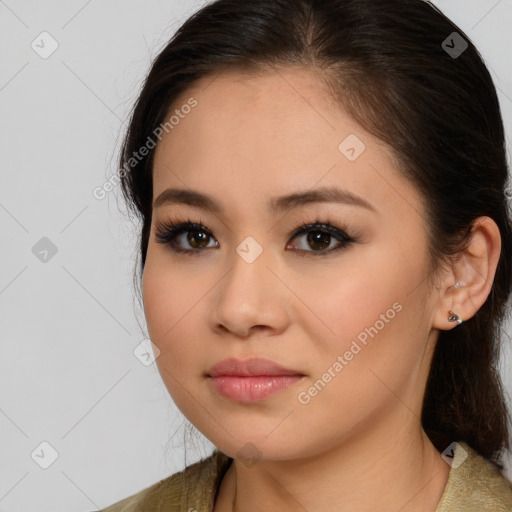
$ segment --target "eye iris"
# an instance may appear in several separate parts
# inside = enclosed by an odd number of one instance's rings
[[[192,247],[202,247],[204,246],[200,243],[205,241],[207,246],[208,235],[205,233],[198,231],[189,231],[188,234],[187,238]],[[197,241],[200,245],[195,245]]]
[[[318,244],[319,242],[322,246],[321,247],[317,247],[318,249],[322,249],[329,246],[330,242],[330,234],[321,232],[319,231],[311,231],[308,236],[308,242],[314,244]],[[327,242],[324,244],[321,242],[326,240],[327,238]]]

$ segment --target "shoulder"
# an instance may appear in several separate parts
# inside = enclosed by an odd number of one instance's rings
[[[222,477],[232,461],[232,459],[216,449],[210,456],[186,467],[185,469],[170,476],[126,498],[97,512],[146,512],[150,510],[156,512],[160,511],[171,512],[175,511],[186,512],[193,510],[197,512],[210,512]]]
[[[478,512],[491,510],[495,512],[512,512],[512,484],[502,474],[497,466],[479,454],[464,442],[459,442],[456,446],[446,487],[435,512]]]

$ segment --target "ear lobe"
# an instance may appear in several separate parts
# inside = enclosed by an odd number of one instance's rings
[[[487,299],[492,287],[501,250],[501,237],[498,226],[490,217],[480,217],[474,221],[469,243],[465,250],[461,252],[451,265],[451,271],[446,273],[442,285],[439,306],[435,314],[433,327],[444,330],[449,330],[458,325],[453,316],[450,322],[450,311],[459,315],[463,321],[472,318]]]

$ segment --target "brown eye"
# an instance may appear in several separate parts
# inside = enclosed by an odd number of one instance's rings
[[[305,241],[305,246],[299,248],[297,252],[309,253],[314,256],[324,255],[343,248],[356,240],[348,236],[345,232],[329,223],[321,223],[317,222],[313,224],[306,224],[293,233],[292,240],[303,234],[307,234]],[[330,249],[326,249],[331,245],[333,238],[338,241],[338,245]],[[287,249],[291,246],[287,244]]]
[[[155,237],[157,242],[167,246],[173,251],[178,253],[193,254],[201,254],[204,249],[208,248],[208,244],[212,236],[211,232],[206,228],[200,224],[188,221],[179,223],[156,223]],[[191,248],[186,248],[187,242]],[[185,234],[186,241],[182,240]]]
[[[207,244],[209,238],[209,235],[201,231],[190,230],[188,233],[187,240],[191,247],[198,248],[204,248]]]
[[[174,252],[190,255],[200,255],[207,249],[219,247],[210,230],[199,223],[188,221],[177,223],[156,223],[155,237],[157,242],[167,246]],[[299,254],[317,256],[325,255],[343,248],[357,240],[349,236],[343,231],[329,223],[316,222],[312,224],[304,224],[291,235],[292,240],[306,233],[305,246],[297,248],[292,244],[288,243],[284,249],[291,249]],[[338,244],[330,248],[333,242],[337,240]],[[208,245],[213,241],[214,245]]]
[[[318,231],[310,231],[307,237],[307,240],[311,247],[315,249],[324,249],[330,245],[331,235],[329,234]]]

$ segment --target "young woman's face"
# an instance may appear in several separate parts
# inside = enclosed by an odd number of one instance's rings
[[[431,327],[438,298],[430,289],[425,212],[418,192],[395,169],[386,146],[337,108],[321,81],[302,69],[291,68],[251,76],[232,72],[199,81],[183,95],[173,109],[175,118],[156,149],[153,173],[153,217],[143,280],[143,297],[149,335],[160,351],[157,362],[162,378],[179,409],[209,440],[233,458],[251,450],[256,458],[284,460],[326,452],[346,441],[382,438],[382,447],[420,428],[422,398],[437,331]],[[224,379],[224,392],[208,374],[213,365],[230,357],[245,360],[256,357],[267,359],[303,377],[259,379],[243,377]],[[171,188],[208,196],[219,210],[195,204],[162,195]],[[187,221],[202,224],[164,238],[167,224]],[[332,224],[332,228],[313,226],[294,234],[303,224]],[[258,392],[277,384],[283,387],[267,396]],[[279,199],[297,194],[294,200]]]

